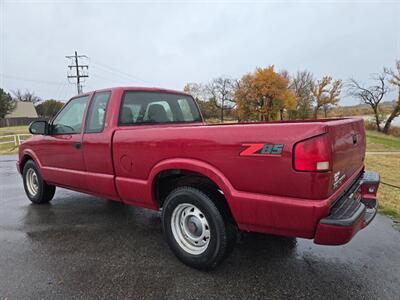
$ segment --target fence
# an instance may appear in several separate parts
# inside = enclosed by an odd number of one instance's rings
[[[28,125],[32,122],[38,120],[38,118],[22,117],[17,117],[15,118],[10,118],[0,119],[0,127],[20,126],[26,125]]]
[[[11,144],[15,147],[19,146],[21,144],[28,138],[33,135],[29,134],[14,134],[12,135],[8,135],[0,136],[0,145],[4,145]],[[4,141],[2,140],[7,139],[9,140]],[[23,138],[24,137],[26,138]]]

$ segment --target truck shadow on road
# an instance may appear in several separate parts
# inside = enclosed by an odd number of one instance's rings
[[[23,219],[26,226],[26,235],[32,240],[57,253],[75,252],[86,247],[90,251],[91,247],[108,249],[112,253],[116,251],[111,245],[123,245],[123,251],[119,250],[119,255],[123,254],[130,255],[130,259],[133,260],[139,249],[145,249],[146,255],[150,256],[154,254],[153,260],[162,259],[164,264],[169,261],[175,265],[177,261],[170,252],[163,238],[159,212],[143,209],[85,195],[71,192],[63,192],[61,197],[56,197],[52,203],[43,205],[25,205],[25,215]],[[257,263],[264,264],[267,260],[287,257],[292,255],[296,251],[297,239],[254,233],[242,233],[238,234],[238,241],[231,256],[236,260],[242,262],[247,261],[251,264]],[[131,249],[135,255],[125,253],[124,249]],[[65,243],[63,247],[58,247],[61,241]]]
[[[323,298],[328,293],[337,297],[366,297],[377,296],[370,280],[365,280],[363,266],[358,264],[350,264],[344,259],[329,256],[329,252],[314,247],[311,241],[299,239],[252,233],[242,233],[233,251],[224,263],[212,272],[202,272],[189,268],[178,261],[169,250],[163,238],[159,213],[81,194],[60,190],[51,204],[19,206],[22,211],[23,229],[33,249],[41,253],[36,262],[45,273],[63,277],[63,289],[76,290],[76,285],[86,284],[93,292],[90,296],[98,296],[101,290],[118,289],[114,297],[132,295],[145,298],[150,292],[157,298],[188,298],[195,289],[196,297],[215,298],[224,298],[228,295],[240,298],[245,298],[250,295],[261,297],[277,296],[278,298],[295,294],[300,297],[312,297]],[[157,289],[153,286],[157,281]]]

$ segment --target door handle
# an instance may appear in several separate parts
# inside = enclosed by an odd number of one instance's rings
[[[80,149],[81,147],[81,142],[76,142],[75,141],[74,146],[76,149]]]

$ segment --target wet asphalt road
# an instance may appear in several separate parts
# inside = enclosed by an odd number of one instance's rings
[[[379,215],[369,227],[355,237],[348,245],[336,247],[315,246],[312,241],[245,233],[230,257],[215,271],[207,273],[194,270],[180,263],[169,250],[162,236],[159,214],[148,210],[131,207],[59,188],[50,205],[32,205],[25,196],[21,179],[15,169],[15,156],[0,156],[0,299],[6,299],[137,298],[169,299],[196,298],[210,299],[239,298],[259,298],[396,299],[400,299],[400,233],[393,228],[389,219]]]

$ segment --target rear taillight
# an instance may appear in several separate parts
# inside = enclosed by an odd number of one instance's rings
[[[295,170],[300,171],[326,171],[331,170],[331,151],[332,151],[329,139],[327,133],[313,138],[302,141],[296,144],[294,150],[294,166]]]

